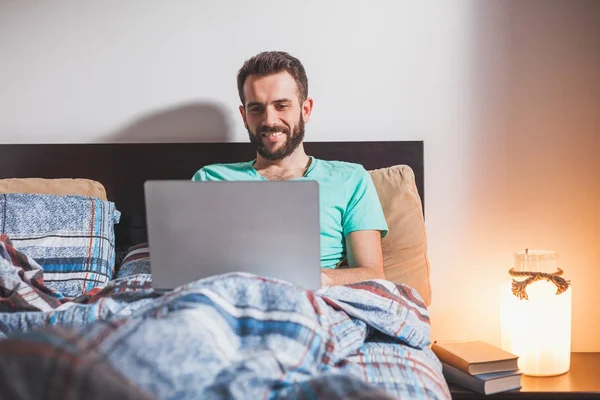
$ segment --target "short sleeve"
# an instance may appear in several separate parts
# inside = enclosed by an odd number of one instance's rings
[[[363,230],[380,230],[383,239],[388,233],[388,228],[379,197],[370,174],[361,165],[353,174],[348,187],[349,199],[347,207],[342,220],[344,236],[354,231]]]
[[[206,181],[206,174],[204,170],[205,169],[200,169],[194,174],[191,180],[194,181]]]

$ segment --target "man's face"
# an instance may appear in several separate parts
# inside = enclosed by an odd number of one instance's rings
[[[297,85],[292,76],[286,72],[264,76],[250,75],[246,80],[244,85],[245,105],[239,107],[251,142],[262,157],[269,160],[279,160],[291,155],[304,139],[304,127],[309,118],[312,101],[307,99],[302,106],[299,101]]]

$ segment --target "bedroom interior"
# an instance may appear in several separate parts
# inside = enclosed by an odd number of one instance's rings
[[[378,6],[309,2],[289,18],[302,29],[291,30],[283,22],[275,22],[282,35],[273,37],[267,27],[252,24],[254,10],[213,5],[207,14],[201,4],[188,3],[175,10],[157,2],[112,6],[89,5],[0,2],[0,53],[12,54],[0,66],[0,179],[20,177],[72,177],[75,172],[104,184],[107,197],[123,215],[115,228],[115,263],[122,263],[129,247],[145,240],[140,181],[148,176],[185,178],[205,162],[253,157],[237,112],[234,78],[239,62],[263,47],[286,48],[305,61],[317,106],[307,132],[307,149],[324,157],[356,160],[370,170],[398,165],[411,165],[420,204],[424,225],[403,238],[414,243],[426,234],[426,260],[415,269],[428,275],[411,282],[424,297],[431,320],[431,340],[481,340],[501,346],[501,287],[506,283],[514,252],[527,247],[555,250],[573,287],[570,350],[588,356],[600,352],[600,295],[595,286],[600,278],[598,242],[600,179],[598,108],[600,101],[600,6],[594,0],[471,1],[459,0],[452,5],[384,2]],[[273,21],[279,21],[280,11],[266,0],[261,15]],[[252,31],[266,38],[261,45],[238,42]],[[232,22],[225,32],[213,22],[221,19]],[[348,18],[330,23],[342,8]],[[371,75],[373,60],[378,60],[376,73]],[[130,29],[130,21],[136,21],[137,31]]]

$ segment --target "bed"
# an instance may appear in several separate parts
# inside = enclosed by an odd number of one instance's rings
[[[307,142],[304,148],[314,157],[360,163],[370,172],[381,200],[391,233],[383,241],[386,279],[327,288],[310,293],[287,283],[248,274],[230,274],[190,283],[162,296],[152,290],[142,182],[149,179],[189,179],[197,169],[210,163],[244,161],[255,157],[250,143],[42,144],[0,145],[0,360],[0,392],[7,398],[115,398],[148,399],[179,398],[421,398],[442,399],[451,398],[438,360],[429,348],[430,328],[427,308],[431,300],[424,220],[424,190],[423,141],[382,141],[374,142]]]

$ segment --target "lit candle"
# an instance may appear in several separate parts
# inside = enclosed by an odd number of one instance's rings
[[[521,299],[513,294],[511,280],[502,285],[501,302],[501,345],[503,349],[519,356],[519,367],[525,375],[542,376],[558,375],[568,371],[570,367],[571,337],[571,313],[572,293],[570,285],[563,293],[557,294],[557,286],[545,278],[528,284],[525,289],[528,299]],[[514,256],[514,271],[541,272],[551,274],[557,272],[557,258],[555,252],[543,250],[526,250],[517,252]],[[518,281],[523,281],[529,277],[514,277]]]

